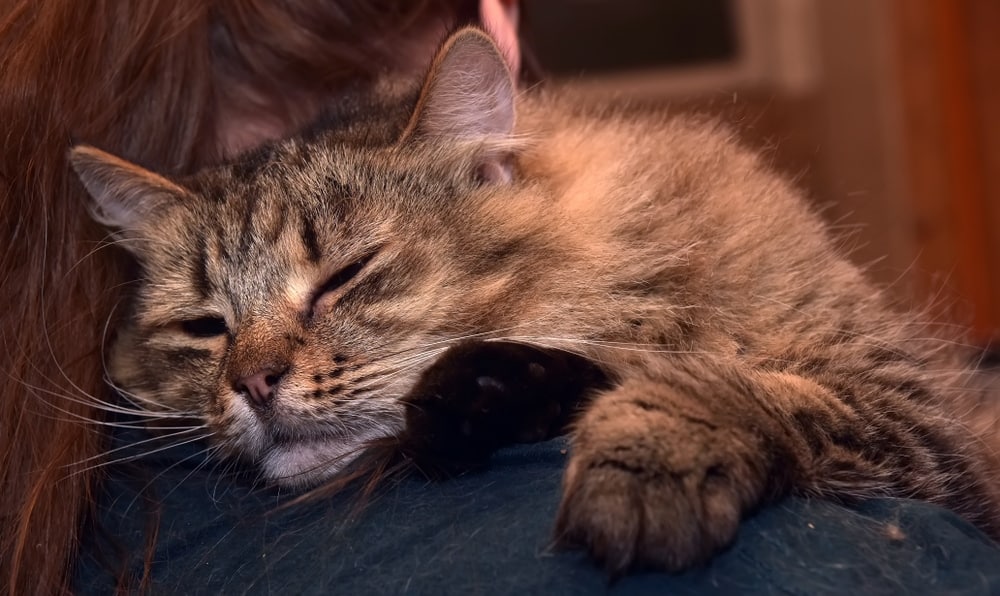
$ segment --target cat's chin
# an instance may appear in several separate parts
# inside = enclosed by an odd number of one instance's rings
[[[259,465],[265,477],[274,484],[288,488],[303,489],[312,487],[330,478],[343,469],[361,454],[366,441],[364,438],[329,437],[273,445],[262,459]]]

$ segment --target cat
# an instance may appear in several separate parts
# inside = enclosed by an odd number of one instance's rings
[[[589,395],[572,425],[571,448],[554,532],[560,544],[583,547],[612,573],[640,567],[677,571],[704,562],[733,539],[742,516],[791,492],[843,501],[874,496],[914,497],[948,506],[995,537],[1000,536],[1000,497],[992,454],[948,409],[965,387],[963,356],[952,344],[930,338],[915,316],[896,313],[887,297],[839,252],[827,228],[795,188],[713,122],[656,113],[628,113],[544,90],[519,94],[500,52],[484,32],[464,28],[445,41],[420,86],[388,81],[337,105],[323,125],[186,179],[171,179],[86,145],[73,147],[69,160],[92,198],[92,214],[141,265],[131,316],[119,330],[110,353],[110,375],[124,396],[164,420],[198,419],[189,436],[203,432],[223,453],[251,462],[274,484],[305,489],[335,477],[366,445],[404,432],[413,391],[440,393],[456,350],[479,350],[495,341],[572,354],[601,371],[575,391]]]

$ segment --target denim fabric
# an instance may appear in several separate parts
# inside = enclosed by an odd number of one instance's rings
[[[384,490],[359,513],[356,495],[348,494],[286,509],[276,509],[288,496],[232,479],[191,445],[160,452],[127,465],[112,466],[95,515],[96,527],[87,532],[74,585],[80,594],[108,594],[117,583],[115,568],[125,561],[133,576],[141,575],[150,501],[137,491],[151,486],[161,513],[152,570],[153,593],[178,594],[607,594],[1000,594],[1000,549],[981,533],[948,511],[920,502],[884,499],[846,507],[828,502],[791,498],[766,508],[742,524],[736,543],[705,567],[679,574],[639,573],[611,582],[579,552],[555,552],[549,544],[567,446],[563,439],[500,451],[487,471],[435,484],[412,478]]]

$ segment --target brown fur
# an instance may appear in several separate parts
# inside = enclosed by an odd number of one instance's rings
[[[456,0],[395,1],[303,0],[144,0],[140,2],[65,2],[58,0],[8,0],[0,3],[0,119],[4,124],[4,146],[0,162],[0,227],[7,243],[0,252],[0,300],[7,310],[0,321],[0,368],[6,376],[0,388],[0,592],[59,594],[72,560],[79,525],[98,473],[80,464],[99,454],[106,441],[101,411],[93,397],[104,397],[101,345],[106,322],[123,295],[126,265],[115,251],[94,250],[105,233],[85,215],[85,193],[66,165],[66,149],[73,138],[84,138],[126,158],[172,174],[188,172],[310,122],[346,81],[365,80],[386,69],[413,67],[396,59],[401,55],[423,63],[434,49],[423,39],[451,26],[454,15],[475,16],[475,2]]]
[[[75,149],[73,163],[95,200],[94,211],[144,267],[133,313],[112,353],[112,375],[134,405],[172,417],[204,420],[178,437],[206,434],[228,454],[255,462],[272,482],[311,486],[334,475],[366,442],[402,431],[403,398],[441,351],[470,337],[516,341],[574,352],[597,364],[613,379],[576,422],[556,532],[561,543],[582,545],[614,573],[637,565],[677,570],[702,562],[733,538],[739,520],[754,508],[791,492],[843,500],[883,495],[926,499],[952,508],[995,536],[1000,535],[1000,501],[991,458],[946,406],[966,387],[960,356],[947,343],[930,339],[913,315],[895,313],[885,296],[837,251],[823,224],[793,188],[717,127],[701,121],[586,106],[565,95],[527,95],[516,99],[500,54],[484,35],[467,29],[446,42],[418,96],[395,84],[339,105],[331,126],[188,179],[168,184],[89,147]]]

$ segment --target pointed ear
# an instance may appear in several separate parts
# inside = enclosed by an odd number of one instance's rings
[[[515,115],[514,105],[515,89],[514,80],[501,51],[487,34],[475,28],[465,28],[452,35],[439,50],[427,76],[416,107],[403,137],[422,136],[472,139],[486,137],[507,137],[513,134]]]
[[[91,210],[92,217],[99,223],[129,235],[148,225],[152,214],[159,209],[177,200],[187,193],[183,188],[161,176],[134,164],[88,145],[77,145],[70,150],[69,159],[71,165],[93,199]]]

